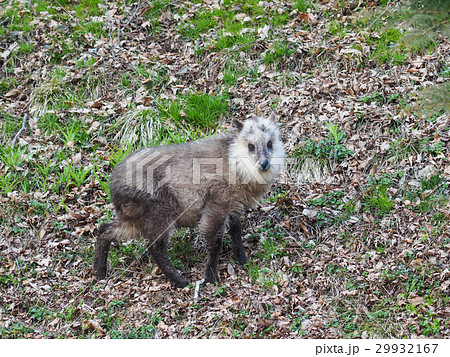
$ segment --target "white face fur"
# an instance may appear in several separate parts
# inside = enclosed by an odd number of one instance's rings
[[[279,174],[284,164],[285,151],[279,137],[279,131],[275,116],[272,114],[269,118],[255,117],[245,120],[238,128],[239,131],[235,140],[230,147],[230,159],[236,159],[236,172],[243,178],[245,183],[251,183],[270,184]]]

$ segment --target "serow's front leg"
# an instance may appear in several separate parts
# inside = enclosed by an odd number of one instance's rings
[[[234,216],[230,216],[229,221],[230,223],[229,228],[229,232],[231,239],[233,258],[236,262],[243,265],[248,261],[243,244],[242,239],[242,229],[239,217]]]
[[[212,218],[210,217],[208,218],[202,217],[202,221],[200,227],[201,232],[204,236],[206,238],[208,251],[208,256],[206,266],[205,278],[206,282],[214,283],[218,281],[217,266],[218,260],[222,247],[222,243],[225,226],[225,219],[218,220],[217,217]]]

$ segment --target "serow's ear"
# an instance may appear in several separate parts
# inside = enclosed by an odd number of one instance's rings
[[[273,111],[268,118],[270,121],[275,122],[277,121],[277,117]]]
[[[240,121],[236,119],[233,119],[232,124],[233,128],[238,129],[236,130],[241,131],[243,127],[243,123]]]

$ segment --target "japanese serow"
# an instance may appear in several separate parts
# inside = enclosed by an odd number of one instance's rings
[[[207,243],[207,258],[205,276],[206,282],[216,282],[218,278],[217,271],[218,258],[221,251],[223,234],[227,231],[230,233],[233,257],[239,264],[244,264],[247,260],[241,237],[241,230],[240,216],[248,209],[254,207],[283,169],[285,152],[280,137],[275,115],[273,113],[269,118],[255,117],[242,121],[234,120],[231,133],[221,134],[193,142],[181,144],[151,147],[132,153],[116,166],[111,176],[110,194],[118,216],[110,223],[102,224],[99,229],[100,234],[95,245],[94,272],[98,279],[106,278],[108,252],[111,242],[117,240],[144,237],[148,242],[148,253],[173,285],[177,287],[184,287],[189,283],[173,265],[169,259],[167,249],[168,241],[173,231],[178,228],[198,226]]]

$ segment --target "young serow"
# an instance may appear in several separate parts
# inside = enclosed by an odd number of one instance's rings
[[[224,233],[227,229],[231,237],[233,257],[239,264],[244,264],[247,260],[241,237],[241,229],[240,216],[248,209],[254,206],[278,176],[284,163],[284,149],[279,137],[278,125],[274,113],[269,118],[255,117],[242,122],[234,120],[232,132],[183,144],[151,147],[132,153],[116,166],[111,176],[110,192],[117,214],[115,221],[99,226],[100,233],[95,246],[94,272],[98,279],[105,278],[107,270],[107,257],[110,243],[116,240],[143,237],[148,240],[148,253],[173,285],[182,288],[189,283],[173,265],[168,258],[167,245],[172,232],[178,228],[199,226],[200,233],[206,238],[208,251],[205,278],[208,283],[217,281],[217,265]]]

